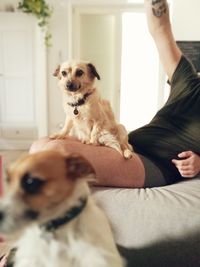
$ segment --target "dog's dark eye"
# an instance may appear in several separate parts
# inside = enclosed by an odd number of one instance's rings
[[[76,75],[77,77],[81,77],[84,73],[81,69],[79,69],[76,71]]]
[[[66,77],[67,76],[67,72],[65,71],[60,72],[62,73],[63,77]]]
[[[22,187],[25,192],[31,194],[37,194],[40,190],[42,186],[42,185],[46,182],[36,177],[31,177],[29,173],[26,174],[22,177],[21,184]]]

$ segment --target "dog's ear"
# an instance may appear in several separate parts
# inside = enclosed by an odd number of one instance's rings
[[[94,180],[95,176],[95,172],[93,167],[91,165],[85,158],[78,154],[75,153],[71,153],[73,154],[69,154],[65,159],[67,172],[67,177],[74,180],[78,178],[89,178],[86,180]]]
[[[90,63],[86,64],[88,65],[89,70],[93,77],[95,77],[99,80],[100,80],[100,76],[97,71],[94,65]]]
[[[53,74],[53,76],[58,77],[60,80],[60,74],[59,76],[60,70],[60,66],[59,64]]]

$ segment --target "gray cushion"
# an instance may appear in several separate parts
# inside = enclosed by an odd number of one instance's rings
[[[173,266],[180,267],[196,267],[200,266],[200,180],[198,179],[188,180],[167,186],[148,189],[97,188],[96,187],[94,194],[97,201],[107,214],[111,223],[116,241],[123,255],[128,259],[129,265],[127,265],[132,267],[136,266],[140,267],[145,266],[149,267],[154,266],[169,267]]]

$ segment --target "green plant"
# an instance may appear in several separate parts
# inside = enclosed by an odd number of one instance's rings
[[[48,46],[50,46],[51,37],[52,37],[50,32],[49,31],[49,22],[53,11],[51,7],[47,4],[45,0],[22,0],[24,1],[19,2],[18,9],[19,9],[26,13],[30,13],[34,15],[38,20],[38,24],[42,29],[45,33],[45,44]]]

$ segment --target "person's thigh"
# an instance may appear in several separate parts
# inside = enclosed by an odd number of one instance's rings
[[[136,153],[133,153],[133,157],[130,159],[126,159],[121,156],[117,151],[111,148],[103,146],[87,145],[82,143],[74,138],[69,137],[63,140],[51,140],[47,138],[44,138],[37,141],[31,146],[30,153],[37,152],[43,150],[54,150],[62,152],[63,154],[74,153],[80,153],[91,163],[95,170],[98,183],[98,185],[118,187],[125,187],[140,188],[144,187],[145,179],[145,172],[142,160],[140,158]]]
[[[139,156],[143,163],[145,170],[145,179],[144,188],[149,188],[163,186],[167,185],[167,181],[166,181],[164,176],[162,172],[158,166],[153,162],[149,159],[148,158],[141,155],[139,155]]]

